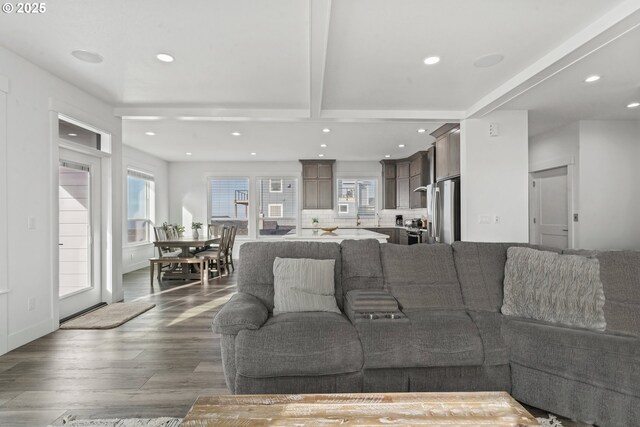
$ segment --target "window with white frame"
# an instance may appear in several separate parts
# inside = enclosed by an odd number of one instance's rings
[[[248,226],[250,214],[249,199],[249,178],[209,178],[209,224],[236,225],[236,235],[240,236],[244,236],[248,235]]]
[[[283,191],[283,180],[281,179],[271,179],[269,180],[270,192],[277,193],[282,193]]]
[[[361,217],[375,217],[377,201],[377,179],[351,178],[339,178],[337,181],[337,204],[338,208],[337,215],[340,217],[355,217],[358,215]]]
[[[277,177],[279,178],[257,179],[258,199],[258,237],[270,237],[280,236],[286,234],[292,230],[295,230],[298,218],[298,193],[297,178]]]
[[[127,243],[132,244],[146,243],[151,241],[151,227],[155,220],[155,190],[154,175],[133,169],[127,169]]]

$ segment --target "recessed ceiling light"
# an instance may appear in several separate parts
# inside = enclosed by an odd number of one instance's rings
[[[103,62],[103,57],[97,53],[84,50],[75,50],[70,53],[75,57],[75,58],[84,62],[91,63],[99,63]]]
[[[191,152],[187,152],[185,153],[187,156],[191,156],[193,154]]]
[[[388,158],[392,157],[390,156],[392,155],[387,154],[383,157]]]
[[[148,131],[150,132],[145,132],[145,135],[152,136],[156,135],[155,134],[154,132]]]
[[[405,146],[405,144],[399,144],[398,147],[400,148],[404,148]]]
[[[486,68],[494,66],[501,62],[504,58],[504,56],[500,54],[491,54],[487,55],[477,58],[473,63],[475,67],[482,68]]]
[[[416,131],[419,133],[425,133],[426,131],[426,129],[422,128],[421,128]]]
[[[629,104],[628,103],[627,108],[636,108],[640,106],[640,102],[633,102]]]
[[[321,144],[320,147],[325,148],[327,147],[327,144]]]
[[[258,153],[254,152],[249,153],[253,156],[258,155],[256,154]]]
[[[440,63],[440,57],[436,56],[432,56],[424,59],[424,61],[423,61],[425,65],[433,65],[438,63],[439,61]]]
[[[239,136],[242,134],[239,132],[232,132],[231,135],[235,136]]]
[[[320,157],[324,157],[324,154],[320,153],[322,154],[317,155]]]
[[[331,129],[327,128],[325,128],[321,131],[324,133],[328,133],[331,132]]]
[[[588,83],[596,82],[596,81],[600,80],[601,77],[598,75],[592,75],[588,77],[584,80],[584,81]]]
[[[156,57],[157,59],[162,62],[169,63],[174,61],[174,57],[171,55],[164,53],[160,53],[156,55]]]
[[[69,133],[68,136],[71,136],[74,137],[78,135],[75,133]]]

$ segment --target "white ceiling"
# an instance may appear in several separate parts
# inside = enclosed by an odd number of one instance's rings
[[[187,2],[160,0],[71,0],[49,3],[45,15],[0,15],[0,44],[115,106],[115,113],[124,117],[123,142],[168,160],[279,160],[318,156],[320,142],[331,139],[325,155],[342,160],[376,160],[386,154],[399,155],[397,144],[406,141],[410,150],[426,147],[430,138],[415,132],[420,126],[433,130],[437,123],[481,115],[496,108],[532,109],[530,129],[536,133],[588,115],[609,118],[637,117],[637,112],[614,113],[612,107],[633,88],[639,87],[637,30],[607,45],[610,41],[639,22],[639,0],[458,0],[454,2],[445,0],[194,0]],[[105,58],[102,64],[82,63],[69,54],[74,48],[98,52]],[[492,68],[475,68],[473,63],[478,57],[494,53],[505,55],[505,60]],[[591,88],[571,84],[585,73],[603,73],[602,86]],[[168,52],[177,58],[172,64],[159,63],[154,56],[160,52]],[[421,61],[432,54],[443,58],[436,66],[425,66]],[[139,121],[140,116],[158,116],[160,121]],[[178,120],[184,116],[195,116],[208,121]],[[334,129],[329,136],[319,132],[324,126]],[[625,76],[618,65],[628,64]],[[153,138],[143,134],[148,130],[157,133]],[[570,102],[579,98],[580,109]],[[242,137],[229,136],[236,129]],[[186,150],[195,154],[185,159]]]

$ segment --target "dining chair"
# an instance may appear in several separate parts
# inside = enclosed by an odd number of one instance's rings
[[[230,265],[233,270],[234,271],[235,271],[235,267],[233,261],[233,249],[236,236],[237,232],[237,226],[233,225],[232,227],[231,225],[230,235],[228,240],[229,240],[226,250],[226,261],[228,266]]]
[[[209,237],[219,237],[221,230],[224,225],[222,224],[215,224],[211,223],[213,224],[208,224],[208,227]]]
[[[222,270],[224,270],[228,273],[228,269],[226,261],[226,250],[228,245],[230,233],[230,228],[226,226],[222,226],[220,233],[220,244],[215,248],[210,249],[197,253],[197,256],[207,260],[208,269],[211,270],[215,263],[215,270],[219,278],[222,274]]]
[[[178,257],[181,253],[181,249],[169,248],[170,247],[157,246],[159,258],[173,258]],[[167,233],[165,229],[161,227],[153,227],[155,236],[156,242],[164,241],[167,240]],[[160,263],[158,270],[158,274],[157,278],[160,283],[161,277],[161,273],[163,269],[167,269],[174,270],[178,265],[174,263]]]

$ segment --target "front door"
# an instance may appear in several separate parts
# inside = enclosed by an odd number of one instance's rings
[[[72,315],[101,302],[101,267],[100,244],[101,237],[100,192],[100,158],[62,148],[60,148],[59,182],[59,310],[61,319]]]
[[[533,215],[532,219],[535,243],[563,249],[569,247],[569,211],[567,167],[566,166],[533,173]]]

